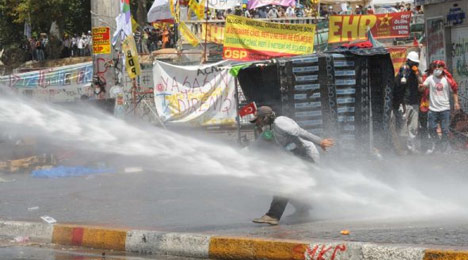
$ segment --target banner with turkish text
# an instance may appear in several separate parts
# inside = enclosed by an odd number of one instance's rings
[[[155,61],[153,68],[153,75],[155,87],[154,92],[155,102],[158,114],[164,122],[179,123],[197,126],[222,125],[227,125],[234,126],[236,115],[235,84],[234,78],[229,72],[228,61],[222,61],[214,64],[210,64],[187,66],[177,66],[159,61]]]
[[[329,30],[328,43],[334,43],[347,42],[355,40],[363,40],[367,39],[366,33],[369,27],[375,39],[386,38],[409,37],[410,30],[411,12],[398,12],[400,13],[395,13],[363,15],[334,15],[329,17]]]
[[[204,42],[206,37],[206,42],[214,43],[219,44],[223,44],[224,38],[224,30],[225,30],[224,26],[220,26],[212,24],[207,24],[203,23],[202,26],[201,38],[202,38]]]
[[[92,62],[87,62],[78,64],[51,68],[22,73],[16,73],[4,76],[0,76],[0,88],[7,88],[12,89],[22,95],[30,97],[34,99],[49,102],[71,102],[79,100],[82,95],[93,96],[93,89],[91,86],[93,75],[93,66]]]
[[[92,30],[92,38],[93,50],[93,54],[110,54],[111,52],[110,27],[93,27]]]
[[[231,15],[226,18],[226,25],[224,35],[224,41],[223,58],[226,59],[247,61],[254,60],[262,60],[277,57],[312,54],[314,45],[315,25],[311,24],[285,24],[265,22],[238,16]]]

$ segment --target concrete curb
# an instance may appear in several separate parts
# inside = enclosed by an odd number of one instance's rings
[[[6,221],[0,221],[0,236],[10,237],[27,236],[32,240],[58,244],[112,250],[124,251],[143,254],[163,254],[199,258],[232,259],[273,259],[277,260],[290,259],[323,260],[342,260],[347,259],[358,260],[453,260],[468,259],[468,251],[435,250],[431,249],[400,246],[388,246],[369,243],[339,242],[329,243],[268,239],[245,237],[217,236],[202,234],[180,233],[119,229],[79,225],[68,225],[56,224],[52,225],[41,223]]]

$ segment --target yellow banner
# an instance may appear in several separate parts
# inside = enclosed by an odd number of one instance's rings
[[[204,14],[205,12],[206,0],[202,0],[199,4],[196,0],[190,0],[188,6],[189,4],[189,8],[194,12],[198,19],[203,19],[205,18]]]
[[[127,36],[125,40],[122,43],[122,50],[125,56],[126,60],[126,69],[128,74],[131,79],[133,79],[141,74],[140,63],[139,64],[138,54],[135,42],[133,36]]]
[[[224,38],[224,27],[215,25],[209,24],[208,25],[204,23],[202,26],[201,38],[202,38],[204,42],[206,37],[206,41],[212,43],[223,44]]]
[[[197,38],[191,31],[184,22],[181,22],[179,25],[179,29],[183,38],[187,40],[187,42],[191,44],[194,47],[198,45],[199,44],[199,40]]]
[[[300,55],[313,53],[315,31],[316,26],[312,24],[285,24],[265,22],[258,20],[250,19],[243,17],[230,15],[226,19],[226,25],[224,35],[224,41],[223,58],[237,60],[260,60],[278,57]]]
[[[174,9],[176,8],[174,2],[174,0],[169,0],[170,11],[172,16],[173,16],[176,23],[179,23],[179,18],[178,14],[179,14],[178,10]],[[179,1],[177,1],[177,4],[179,4]],[[178,5],[177,8],[179,7]]]

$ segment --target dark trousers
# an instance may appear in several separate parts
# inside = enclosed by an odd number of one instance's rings
[[[287,205],[290,200],[289,198],[277,196],[274,196],[270,206],[270,210],[265,214],[276,219],[280,220],[285,210]],[[291,200],[291,204],[296,208],[296,211],[302,211],[309,210],[309,206],[305,204],[295,200]]]
[[[429,139],[428,122],[428,112],[422,112],[420,111],[419,115],[419,119],[420,127],[419,132],[421,144],[421,150],[422,152],[426,152],[429,149],[431,149],[431,144]]]

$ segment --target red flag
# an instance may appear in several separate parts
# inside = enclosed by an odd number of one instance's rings
[[[253,103],[248,104],[240,109],[239,111],[239,115],[242,117],[247,115],[250,114],[254,114],[256,112],[257,108],[255,102],[251,102]]]

